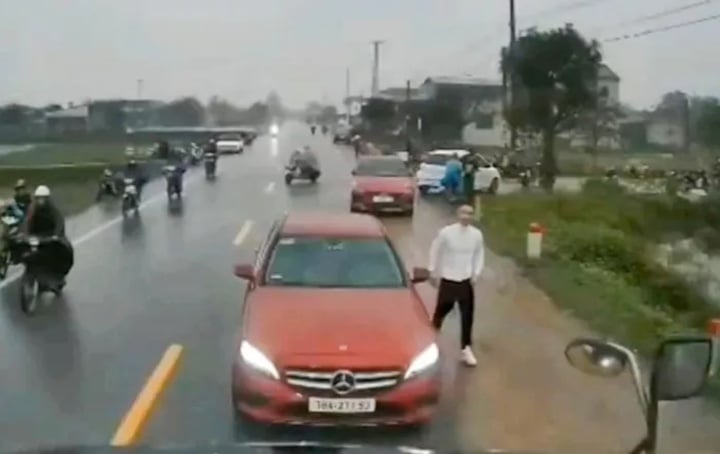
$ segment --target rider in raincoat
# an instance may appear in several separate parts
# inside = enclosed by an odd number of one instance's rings
[[[463,167],[457,154],[454,154],[451,159],[447,161],[445,169],[445,175],[441,182],[442,186],[452,195],[457,195],[459,192],[461,187],[463,171]]]

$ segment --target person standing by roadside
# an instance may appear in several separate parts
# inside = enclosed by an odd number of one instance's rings
[[[472,205],[474,204],[475,190],[475,175],[478,169],[478,166],[476,161],[472,155],[467,155],[463,161],[463,180],[462,185],[466,203]]]
[[[441,229],[431,244],[429,269],[431,276],[431,283],[438,288],[437,302],[432,322],[439,331],[444,319],[452,310],[457,301],[461,318],[461,359],[467,366],[475,366],[477,361],[471,348],[472,329],[474,314],[474,284],[482,273],[484,265],[484,240],[482,232],[472,224],[474,214],[472,205],[462,205],[457,210],[458,221]]]

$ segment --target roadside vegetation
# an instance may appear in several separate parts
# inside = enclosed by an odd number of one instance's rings
[[[703,332],[709,319],[720,316],[720,308],[698,286],[666,267],[658,258],[658,246],[691,237],[706,251],[716,251],[720,243],[720,205],[717,198],[709,197],[698,203],[692,203],[682,198],[663,195],[641,195],[628,192],[619,185],[599,180],[588,180],[580,193],[522,193],[486,198],[483,202],[482,225],[491,248],[501,254],[515,258],[525,269],[528,277],[551,297],[560,308],[587,322],[592,330],[634,347],[646,355],[653,352],[660,339],[671,333]],[[545,229],[542,258],[531,263],[526,257],[526,240],[528,227],[531,222],[540,223]],[[719,382],[712,387],[720,389]]]
[[[125,144],[115,143],[108,144],[96,143],[56,143],[52,144],[40,144],[29,150],[9,153],[4,155],[0,155],[0,166],[44,166],[62,164],[107,163],[121,163],[125,158]]]

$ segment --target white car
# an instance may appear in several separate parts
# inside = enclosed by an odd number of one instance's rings
[[[423,159],[416,174],[417,187],[421,194],[441,193],[444,189],[441,182],[445,175],[447,162],[453,155],[457,155],[461,159],[471,153],[468,150],[458,149],[456,150],[435,150],[426,154]],[[490,161],[479,155],[477,157],[481,165],[475,174],[474,185],[475,191],[487,192],[493,194],[498,191],[501,181],[501,176],[499,171]]]
[[[238,154],[243,152],[245,143],[244,139],[241,135],[237,134],[223,134],[217,138],[216,143],[218,153],[223,154]]]

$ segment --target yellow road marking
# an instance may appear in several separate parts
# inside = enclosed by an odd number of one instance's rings
[[[111,442],[111,446],[131,446],[138,442],[161,395],[169,385],[178,368],[183,349],[180,344],[173,344],[167,349],[130,408],[117,430]]]
[[[253,221],[247,220],[243,225],[233,241],[233,245],[238,246],[242,244],[245,240],[249,234],[253,226]]]

